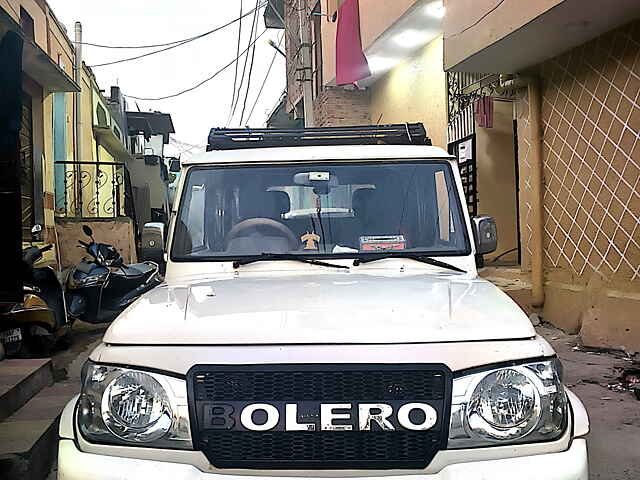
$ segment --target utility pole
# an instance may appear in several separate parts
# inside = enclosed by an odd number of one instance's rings
[[[299,29],[300,37],[300,54],[302,66],[301,71],[302,72],[301,79],[303,90],[305,127],[311,127],[315,126],[315,120],[313,104],[312,63],[312,46],[309,16],[307,0],[298,0]]]

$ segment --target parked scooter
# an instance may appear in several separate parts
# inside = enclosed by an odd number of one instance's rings
[[[24,293],[23,302],[6,306],[0,314],[0,342],[3,346],[7,356],[42,354],[48,354],[55,344],[70,331],[72,321],[67,316],[64,292],[63,288],[53,268],[49,267],[33,267],[43,257],[43,253],[51,249],[53,245],[47,245],[41,248],[32,245],[24,250],[22,255],[23,265],[22,277],[24,286]],[[41,232],[41,226],[37,225],[32,230],[33,236]]]
[[[73,317],[89,323],[100,323],[111,322],[128,306],[141,295],[150,290],[162,282],[158,265],[150,260],[142,263],[126,265],[116,248],[110,245],[95,242],[91,228],[85,225],[82,230],[91,240],[90,244],[79,240],[80,246],[90,255],[90,259],[84,259],[69,271],[66,283],[69,315]]]

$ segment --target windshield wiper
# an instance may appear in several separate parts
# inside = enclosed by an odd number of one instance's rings
[[[300,256],[293,254],[267,253],[262,253],[261,255],[253,257],[234,261],[233,264],[233,268],[236,269],[243,265],[247,265],[256,262],[274,260],[291,260],[318,266],[343,269],[349,269],[348,266],[330,263],[317,260],[302,258]]]
[[[390,258],[398,258],[411,259],[431,265],[451,270],[462,273],[467,273],[466,271],[448,263],[437,260],[429,257],[416,254],[406,254],[382,255],[366,258],[358,258],[354,260],[353,265],[355,266],[380,260]]]

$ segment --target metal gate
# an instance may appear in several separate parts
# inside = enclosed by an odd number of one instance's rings
[[[468,210],[471,216],[477,216],[478,212],[477,177],[477,167],[475,155],[475,134],[468,137],[449,144],[449,153],[455,156],[458,160],[458,165]]]

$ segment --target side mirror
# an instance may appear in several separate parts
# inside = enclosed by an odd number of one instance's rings
[[[93,234],[92,229],[88,226],[83,224],[82,229],[84,233],[84,234],[91,238],[93,238]]]
[[[165,225],[160,222],[152,222],[144,224],[141,237],[140,260],[150,260],[160,264],[163,260],[164,255],[165,237]]]
[[[497,247],[497,230],[495,221],[492,217],[484,216],[477,217],[473,217],[472,222],[473,234],[475,239],[476,249],[476,254],[482,255],[494,252]]]

